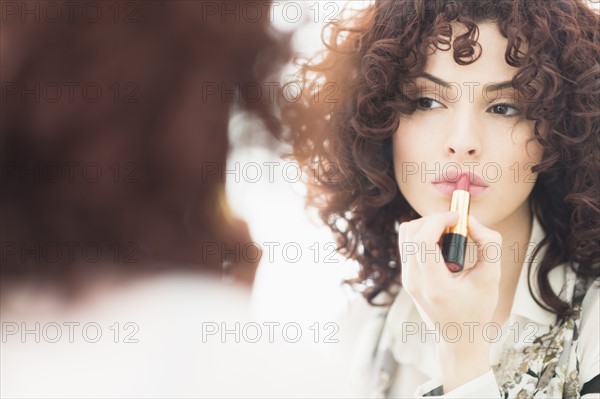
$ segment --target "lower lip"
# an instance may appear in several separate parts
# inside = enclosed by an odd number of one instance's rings
[[[441,182],[439,183],[434,183],[434,186],[441,192],[447,196],[451,196],[456,187],[456,183],[448,182]],[[488,187],[481,186],[471,185],[469,189],[469,192],[472,198],[475,198],[481,195]]]

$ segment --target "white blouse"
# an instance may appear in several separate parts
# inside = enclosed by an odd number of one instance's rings
[[[567,265],[553,269],[548,276],[552,289],[563,299],[572,298],[574,290],[585,293],[581,306],[581,318],[576,322],[570,321],[559,328],[556,315],[540,307],[530,295],[527,280],[528,262],[535,246],[529,245],[516,290],[509,318],[502,326],[490,323],[484,332],[490,341],[490,369],[484,374],[448,392],[443,391],[435,349],[435,341],[441,337],[425,325],[409,295],[402,288],[389,308],[369,306],[362,297],[353,299],[340,319],[340,331],[346,331],[343,342],[346,351],[353,352],[349,373],[348,396],[355,397],[387,398],[432,397],[465,398],[535,398],[562,397],[563,388],[568,397],[578,397],[582,386],[587,393],[581,398],[600,398],[600,299],[599,278],[587,288],[576,283],[575,274]],[[530,242],[538,244],[544,236],[544,231],[534,217]],[[545,248],[541,248],[534,260],[531,274],[536,273]],[[455,337],[459,330],[450,328],[442,334],[446,337]],[[570,346],[574,324],[578,324],[575,345]],[[541,298],[533,277],[532,288],[537,297]],[[557,365],[554,374],[546,366],[548,362]],[[535,389],[538,380],[543,383],[544,388]],[[548,356],[548,350],[556,350],[556,356]],[[462,326],[462,333],[468,332],[468,326]],[[535,339],[542,341],[536,344]]]

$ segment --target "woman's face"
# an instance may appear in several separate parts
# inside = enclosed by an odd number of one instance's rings
[[[530,169],[542,159],[542,146],[533,138],[534,122],[519,118],[518,96],[509,83],[518,69],[506,64],[504,57],[507,41],[499,32],[494,23],[479,24],[479,43],[482,49],[480,59],[469,65],[462,66],[454,63],[452,51],[437,51],[428,57],[424,76],[418,78],[415,85],[408,88],[411,98],[417,98],[417,110],[411,115],[402,115],[398,129],[393,137],[393,151],[396,180],[401,192],[413,208],[422,216],[437,212],[448,210],[455,183],[461,173],[470,173],[471,187],[471,212],[485,225],[494,226],[510,218],[529,215],[527,200],[537,177]],[[453,25],[454,35],[462,33],[460,25]]]

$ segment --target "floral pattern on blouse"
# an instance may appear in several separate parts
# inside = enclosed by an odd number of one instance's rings
[[[527,399],[534,398],[579,398],[581,388],[579,380],[579,363],[577,358],[578,334],[581,316],[581,303],[588,287],[584,280],[578,278],[575,283],[571,285],[571,301],[572,315],[562,318],[558,318],[556,322],[547,333],[539,336],[532,342],[505,347],[499,364],[492,366],[499,387],[501,396],[507,398]]]

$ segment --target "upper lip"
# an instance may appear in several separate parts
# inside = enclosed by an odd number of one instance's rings
[[[459,180],[462,175],[468,175],[470,185],[476,186],[487,187],[488,185],[483,178],[475,174],[466,172],[460,173],[455,169],[453,170],[449,170],[445,173],[443,173],[437,176],[433,183],[441,183],[445,182],[450,183],[455,183]]]

